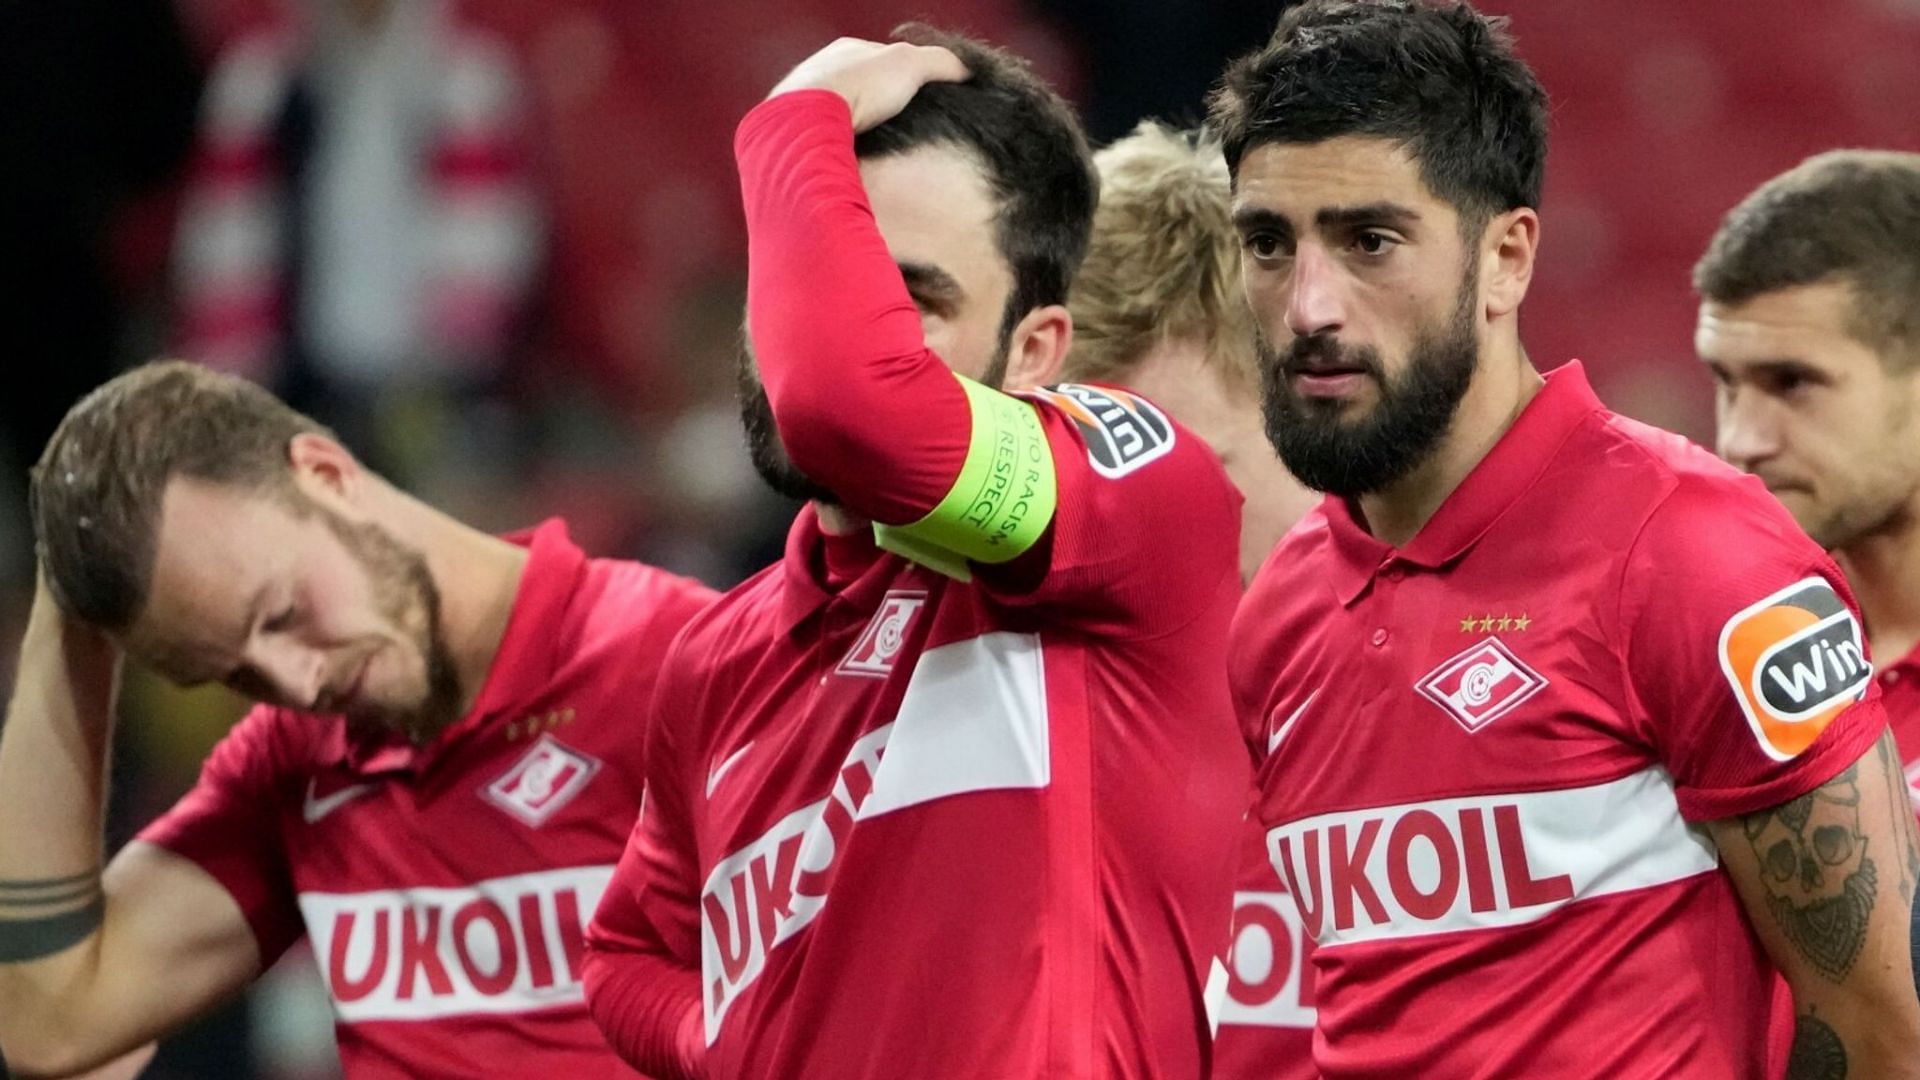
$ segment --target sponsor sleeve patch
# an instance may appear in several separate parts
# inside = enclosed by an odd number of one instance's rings
[[[989,564],[1009,562],[1031,548],[1045,533],[1057,506],[1057,481],[1053,457],[1041,419],[1030,402],[988,388],[956,374],[967,395],[973,418],[968,456],[953,487],[933,511],[917,522],[903,526],[875,525],[878,546],[962,580],[969,579],[968,561]]]
[[[1789,761],[1804,751],[1847,707],[1864,696],[1872,674],[1858,620],[1826,579],[1812,576],[1780,590],[1733,615],[1722,628],[1718,645],[1719,663],[1763,752],[1776,761]]]
[[[1170,453],[1175,443],[1175,428],[1164,413],[1150,402],[1125,390],[1068,383],[1036,391],[1033,396],[1054,406],[1071,419],[1080,432],[1087,447],[1089,461],[1097,473],[1108,478],[1120,478]]]

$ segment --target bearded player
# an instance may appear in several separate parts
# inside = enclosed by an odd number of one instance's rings
[[[1084,251],[1096,184],[1079,127],[1063,104],[1013,58],[962,39],[914,32],[915,44],[839,41],[804,63],[743,121],[735,138],[750,240],[749,319],[758,377],[746,381],[749,435],[768,478],[811,499],[791,531],[785,560],[732,592],[679,638],[658,701],[646,809],[591,934],[590,1003],[613,1043],[650,1072],[714,1078],[1200,1077],[1208,1072],[1248,773],[1225,686],[1225,632],[1237,594],[1237,496],[1210,451],[1144,398],[1072,383],[1016,396],[997,390],[1047,383],[1072,342],[1067,289]]]
[[[1232,169],[1246,289],[1261,333],[1268,433],[1293,473],[1330,497],[1278,547],[1236,618],[1232,676],[1246,736],[1256,749],[1268,850],[1316,941],[1316,1064],[1327,1076],[1778,1076],[1767,1033],[1777,971],[1793,993],[1792,1076],[1920,1075],[1920,1009],[1910,976],[1908,914],[1920,851],[1851,596],[1837,569],[1759,486],[1687,442],[1607,412],[1575,363],[1539,376],[1523,351],[1517,317],[1535,263],[1546,136],[1546,97],[1497,21],[1456,3],[1316,1],[1289,12],[1266,47],[1229,68],[1211,111]]]
[[[143,366],[104,385],[70,410],[34,471],[32,499],[42,572],[0,745],[0,1047],[15,1070],[36,1076],[74,1073],[167,1033],[241,990],[302,937],[311,941],[331,995],[346,1077],[631,1076],[588,1018],[581,983],[583,926],[610,877],[641,798],[644,704],[669,639],[713,594],[699,585],[641,565],[587,558],[554,520],[519,538],[494,538],[432,509],[365,470],[327,430],[250,383],[180,362]],[[194,789],[103,867],[102,811],[117,673],[130,654],[179,684],[221,683],[260,702],[212,752]]]

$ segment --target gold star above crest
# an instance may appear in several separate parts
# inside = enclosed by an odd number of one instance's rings
[[[1520,617],[1513,620],[1514,629],[1521,631],[1525,631],[1532,620],[1524,614]]]
[[[1495,622],[1495,618],[1489,614],[1479,620],[1479,628],[1481,632],[1487,632],[1491,630]]]
[[[1470,616],[1460,620],[1460,632],[1465,633],[1473,632],[1476,624],[1476,620]]]
[[[1509,616],[1503,614],[1497,621],[1499,630],[1504,632],[1508,630],[1512,627],[1514,620]]]

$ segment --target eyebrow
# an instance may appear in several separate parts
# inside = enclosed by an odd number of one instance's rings
[[[1422,215],[1411,207],[1384,201],[1349,207],[1329,207],[1321,209],[1314,214],[1314,225],[1321,230],[1375,226],[1402,228],[1422,220]],[[1268,231],[1291,237],[1294,231],[1291,221],[1276,211],[1261,207],[1241,207],[1232,212],[1233,225],[1241,232]]]
[[[1820,380],[1832,381],[1829,373],[1807,361],[1794,358],[1779,357],[1761,360],[1737,362],[1731,365],[1716,359],[1704,360],[1710,369],[1731,375],[1736,372],[1741,377],[1791,375],[1811,377]]]
[[[1315,224],[1322,229],[1342,227],[1376,226],[1403,227],[1421,220],[1421,214],[1410,207],[1386,201],[1380,201],[1352,207],[1333,207],[1320,209],[1315,216]]]
[[[1290,221],[1278,212],[1262,207],[1244,206],[1233,209],[1231,216],[1232,222],[1236,229],[1243,234],[1259,231],[1268,231],[1291,237],[1293,233],[1293,227]]]
[[[899,262],[898,267],[910,294],[917,302],[942,314],[951,313],[965,297],[965,291],[953,276],[937,266],[925,263]]]

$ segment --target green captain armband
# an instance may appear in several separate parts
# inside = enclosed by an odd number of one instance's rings
[[[958,479],[942,501],[921,520],[905,526],[874,525],[878,546],[962,581],[971,579],[968,562],[991,564],[1008,562],[1030,549],[1044,535],[1057,507],[1056,469],[1042,421],[1031,403],[988,388],[963,376],[956,375],[968,398],[972,421],[969,449]]]

